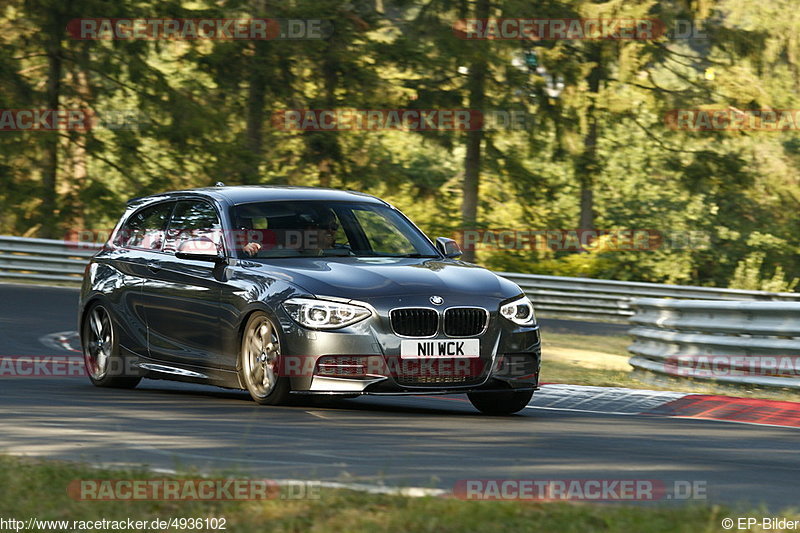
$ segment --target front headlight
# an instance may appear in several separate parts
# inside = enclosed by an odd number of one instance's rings
[[[500,314],[504,317],[518,325],[526,326],[535,324],[536,320],[532,303],[528,297],[523,296],[500,307]]]
[[[362,306],[309,298],[290,298],[282,304],[287,313],[297,322],[305,327],[313,329],[334,329],[347,326],[363,320],[371,314],[370,310]]]

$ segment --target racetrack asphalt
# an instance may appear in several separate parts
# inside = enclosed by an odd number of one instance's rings
[[[146,380],[135,390],[95,389],[85,377],[7,377],[0,378],[0,452],[97,463],[201,470],[283,479],[293,478],[452,489],[460,479],[657,480],[669,487],[676,482],[689,482],[706,489],[708,502],[753,505],[763,503],[774,510],[797,505],[797,488],[800,483],[800,433],[797,429],[639,415],[551,409],[533,399],[531,405],[516,416],[497,418],[481,416],[463,396],[373,397],[332,401],[311,400],[285,407],[260,407],[250,401],[246,393],[165,381]],[[77,290],[7,284],[0,286],[0,356],[65,355],[40,340],[46,335],[76,329]],[[543,320],[544,339],[549,324]]]

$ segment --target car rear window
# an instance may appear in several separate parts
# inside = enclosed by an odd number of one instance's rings
[[[117,233],[114,242],[116,246],[160,251],[163,245],[167,223],[175,202],[164,202],[143,208],[130,216]]]

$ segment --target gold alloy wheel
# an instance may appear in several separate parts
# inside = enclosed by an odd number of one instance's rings
[[[279,374],[280,342],[273,322],[265,315],[256,315],[249,323],[243,337],[242,350],[242,357],[244,376],[249,390],[254,397],[265,398],[272,393],[278,382]]]

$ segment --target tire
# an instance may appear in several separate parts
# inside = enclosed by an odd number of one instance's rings
[[[89,309],[82,325],[81,338],[82,349],[88,377],[95,386],[102,387],[129,389],[135,388],[141,380],[141,376],[130,375],[130,371],[127,367],[127,360],[120,355],[117,328],[108,310],[101,303],[95,303]]]
[[[509,391],[507,392],[474,392],[468,393],[468,397],[473,406],[482,413],[488,415],[509,415],[520,411],[526,407],[530,401],[533,395],[533,391]]]
[[[280,405],[288,402],[291,390],[290,379],[275,371],[281,369],[281,350],[280,329],[272,319],[265,313],[259,311],[252,314],[249,318],[243,330],[240,346],[239,363],[239,371],[240,379],[255,402],[261,405]]]

